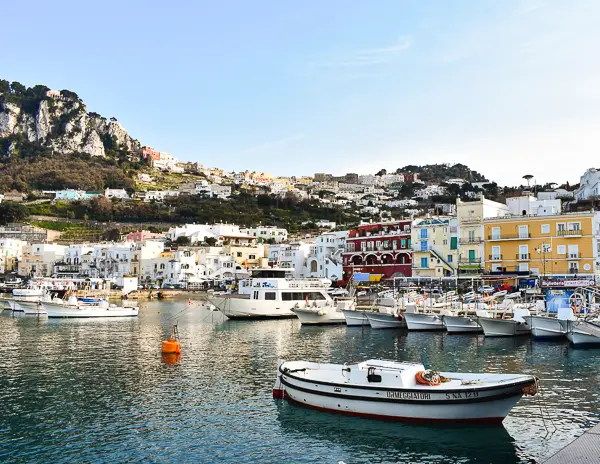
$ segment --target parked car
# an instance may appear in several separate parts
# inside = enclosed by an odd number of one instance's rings
[[[483,285],[485,286],[480,287],[477,289],[478,293],[482,293],[491,294],[495,292],[495,288],[493,286],[487,285]]]

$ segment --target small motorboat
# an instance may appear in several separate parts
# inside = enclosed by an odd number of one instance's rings
[[[486,337],[503,337],[523,335],[529,335],[531,332],[531,327],[528,323],[526,318],[531,316],[529,309],[525,308],[514,307],[513,318],[507,319],[496,317],[495,311],[487,311],[483,310],[477,311],[477,319]]]
[[[392,308],[382,306],[376,311],[365,312],[369,325],[374,329],[399,329],[406,328],[406,321],[400,313]]]
[[[14,311],[15,307],[15,303],[13,298],[4,297],[0,297],[0,310],[7,310]]]
[[[328,302],[324,305],[318,306],[315,300],[311,305],[308,301],[303,305],[298,303],[290,310],[299,318],[301,325],[322,325],[345,324],[346,322],[343,311],[330,302]]]
[[[415,305],[411,303],[406,305],[406,310],[403,316],[406,321],[406,324],[409,331],[435,331],[444,330],[445,328],[443,321],[443,316],[448,315],[452,315],[451,311],[447,309],[442,309],[436,313],[429,310],[417,310]]]
[[[468,315],[446,315],[443,319],[444,325],[448,333],[452,334],[473,333],[478,333],[482,331],[481,327],[478,323],[476,318]]]
[[[568,321],[573,321],[577,320],[572,308],[569,307],[565,308],[559,308],[556,314],[547,313],[542,315],[532,315],[525,318],[530,326],[533,338],[541,339],[556,338],[561,338],[566,336],[568,329]]]
[[[567,330],[566,335],[570,342],[575,346],[585,346],[600,345],[600,318],[586,320],[580,319],[573,321],[567,321]]]
[[[41,303],[49,318],[82,318],[105,317],[129,317],[138,316],[139,311],[139,307],[126,307],[114,305],[103,299],[86,299],[82,301],[74,296],[70,296],[67,301],[63,300],[48,302]]]
[[[538,390],[538,378],[531,375],[515,374],[462,373],[427,371],[422,364],[376,360],[369,360],[356,364],[326,364],[304,361],[279,362],[276,382],[273,391],[274,398],[286,399],[316,409],[364,417],[397,420],[430,421],[501,422],[523,395],[535,395]]]

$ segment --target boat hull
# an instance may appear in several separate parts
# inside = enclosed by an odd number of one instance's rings
[[[21,311],[27,314],[46,314],[46,311],[42,304],[38,301],[23,301],[15,300],[15,307],[18,307],[20,312]]]
[[[523,335],[529,335],[531,332],[530,327],[524,324],[511,319],[509,320],[499,319],[484,317],[478,317],[478,322],[481,326],[486,337],[507,337]]]
[[[368,311],[364,310],[352,310],[346,309],[342,311],[348,326],[369,326],[369,321],[366,315]]]
[[[14,311],[14,300],[11,298],[0,298],[0,302],[2,305],[2,309],[7,310]]]
[[[445,328],[442,317],[434,314],[412,313],[404,313],[403,317],[406,320],[406,324],[409,331],[437,331],[444,330]]]
[[[444,316],[443,321],[446,328],[447,332],[451,334],[470,333],[478,333],[482,332],[482,327],[478,324],[476,319],[464,316]]]
[[[560,338],[565,337],[567,330],[565,322],[554,317],[540,316],[529,316],[529,324],[531,328],[531,333],[533,337],[537,339],[554,338]]]
[[[49,318],[89,318],[100,317],[104,318],[109,317],[133,317],[138,316],[139,308],[110,307],[104,308],[84,305],[80,306],[61,305],[53,303],[42,303],[43,306],[46,311]]]
[[[598,325],[583,321],[568,321],[568,330],[566,335],[570,342],[575,346],[583,346],[600,345],[600,326]]]
[[[309,308],[305,309],[301,308],[296,308],[293,310],[302,325],[327,325],[346,324],[346,320],[342,311],[338,310],[334,307],[330,306],[317,309],[313,309]]]
[[[280,301],[256,300],[226,297],[213,297],[208,300],[212,304],[221,312],[230,319],[249,320],[274,319],[295,318],[296,314],[291,310],[297,302],[290,301],[282,302]]]
[[[371,327],[372,328],[377,330],[382,329],[399,329],[406,328],[406,323],[404,319],[392,314],[375,312],[366,312],[365,314]]]

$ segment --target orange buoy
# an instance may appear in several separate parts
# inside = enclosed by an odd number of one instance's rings
[[[162,342],[162,350],[161,350],[163,354],[181,354],[181,348],[180,343],[178,340],[178,334],[177,325],[173,325],[172,328],[171,337],[168,339]]]
[[[167,354],[179,354],[181,353],[181,349],[180,342],[171,338],[168,339],[162,342],[162,353]]]

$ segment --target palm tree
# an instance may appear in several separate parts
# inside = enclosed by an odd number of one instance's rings
[[[530,174],[527,174],[522,177],[522,178],[526,180],[528,185],[528,189],[530,186],[530,181],[534,176]]]

